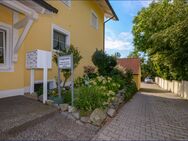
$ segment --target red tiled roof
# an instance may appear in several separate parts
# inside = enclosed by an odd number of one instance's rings
[[[129,70],[132,70],[133,74],[139,74],[140,60],[139,58],[121,58],[117,60],[117,64]]]

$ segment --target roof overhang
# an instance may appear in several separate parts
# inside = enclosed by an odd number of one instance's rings
[[[116,14],[109,1],[110,0],[95,0],[96,2],[99,6],[104,12],[105,13],[105,17],[110,18],[114,19],[112,20],[117,20],[118,21],[119,20],[117,15]]]

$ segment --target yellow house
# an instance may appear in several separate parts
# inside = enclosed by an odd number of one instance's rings
[[[22,95],[30,91],[30,71],[26,69],[26,53],[38,49],[52,52],[56,51],[55,44],[59,43],[62,48],[71,44],[78,48],[83,58],[79,66],[75,71],[75,76],[80,76],[83,72],[83,66],[91,64],[91,57],[96,48],[103,49],[104,41],[104,34],[105,18],[116,20],[118,19],[108,0],[48,0],[50,1],[40,0],[1,0],[0,3],[0,97],[5,97],[9,96]],[[48,81],[51,88],[56,87],[54,77],[57,76],[57,69],[56,64],[52,63],[52,68],[48,72]],[[42,83],[43,75],[41,70],[36,70],[34,74],[35,76],[35,84]]]
[[[140,89],[141,81],[141,72],[140,59],[138,58],[122,58],[117,60],[118,65],[119,65],[128,70],[131,70],[133,74],[133,78],[135,82],[138,89],[138,90]]]

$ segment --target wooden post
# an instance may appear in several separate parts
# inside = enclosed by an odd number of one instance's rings
[[[48,70],[46,66],[43,70],[43,103],[45,103],[47,99],[47,76],[48,78],[47,73]]]
[[[34,91],[34,69],[31,69],[30,74],[30,93],[31,95]]]

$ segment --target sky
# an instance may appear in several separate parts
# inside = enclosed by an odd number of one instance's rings
[[[105,34],[105,51],[109,54],[111,55],[117,53],[115,52],[119,52],[121,54],[121,58],[126,57],[134,48],[133,44],[133,40],[132,29],[134,16],[136,16],[139,10],[140,11],[143,7],[147,7],[151,1],[149,0],[110,0],[110,2],[119,19],[119,21],[115,21],[111,20],[110,21],[106,23]]]

